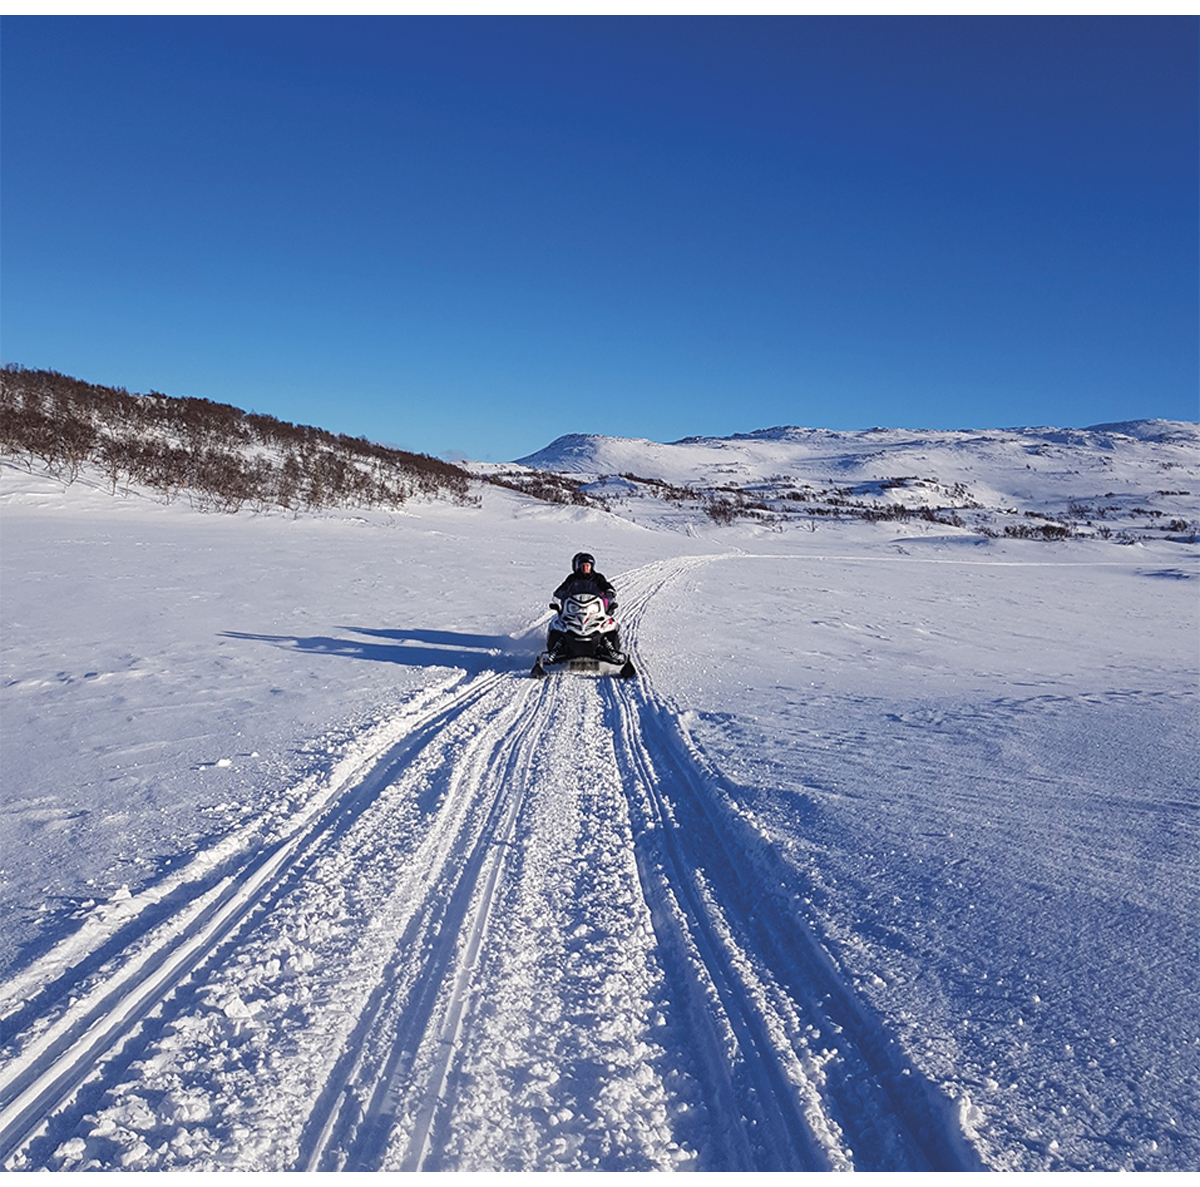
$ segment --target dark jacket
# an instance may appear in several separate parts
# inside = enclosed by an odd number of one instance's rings
[[[555,590],[553,597],[560,602],[566,597],[579,593],[587,593],[604,597],[610,613],[616,602],[616,592],[614,587],[601,573],[594,571],[587,576],[573,573]]]

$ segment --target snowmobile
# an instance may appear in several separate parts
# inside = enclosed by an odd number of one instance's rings
[[[548,649],[539,656],[531,671],[531,677],[544,678],[550,669],[629,678],[636,676],[636,671],[629,655],[616,649],[617,628],[602,596],[578,592],[564,598],[562,603],[550,602],[550,608],[558,612],[549,627]]]

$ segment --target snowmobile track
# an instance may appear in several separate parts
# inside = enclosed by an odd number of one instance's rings
[[[292,831],[191,902],[185,904],[147,934],[119,934],[113,941],[126,949],[127,958],[106,975],[103,969],[88,983],[80,972],[58,979],[52,1008],[73,993],[82,998],[21,1050],[0,1084],[0,1165],[4,1165],[45,1126],[46,1119],[64,1107],[85,1080],[95,1075],[99,1066],[116,1054],[141,1020],[168,998],[179,983],[200,967],[272,898],[313,849],[344,831],[351,820],[365,809],[411,752],[445,720],[482,698],[502,677],[489,671],[417,718],[402,739],[363,759],[355,776],[313,820],[305,816]],[[28,1006],[17,1013],[20,1020],[33,1013]],[[46,1011],[48,1003],[36,998],[34,1003]]]
[[[753,1133],[739,1132],[729,1143],[728,1153],[742,1169],[773,1170],[830,1169],[800,1104],[798,1086],[792,1084],[736,964],[726,938],[719,936],[692,869],[686,864],[674,815],[660,791],[661,752],[652,758],[641,735],[639,705],[612,697],[609,706],[629,775],[628,784],[641,787],[649,802],[633,815],[640,828],[637,842],[639,872],[664,953],[671,953],[671,977],[688,1000],[688,1014],[705,1039],[711,1108],[719,1116],[740,1116],[749,1121]],[[733,1067],[722,1067],[713,1054],[724,1046],[721,1021],[725,1022],[736,1046]],[[722,1021],[711,1017],[714,1005],[723,1014]]]
[[[392,983],[395,968],[380,982],[331,1080],[329,1092],[310,1118],[298,1165],[307,1170],[377,1170],[404,1102],[414,1101],[415,1122],[400,1169],[421,1170],[434,1117],[444,1086],[490,910],[512,841],[514,825],[522,804],[530,752],[537,742],[539,717],[535,709],[513,715],[512,725],[499,732],[499,745],[493,754],[477,755],[474,765],[481,777],[463,781],[458,795],[479,794],[485,776],[493,791],[486,821],[464,860],[457,851],[447,851],[440,867],[429,877],[430,892],[397,947],[397,960],[409,960],[418,924],[437,937],[424,954],[419,973],[401,1000]],[[385,1048],[384,1060],[373,1069],[367,1066],[372,1040]],[[422,1075],[413,1071],[421,1049],[436,1053]],[[532,698],[539,703],[547,697],[545,686],[533,686]],[[520,692],[528,692],[528,686],[517,691],[516,709],[523,707]],[[496,733],[490,733],[482,744],[495,743]]]
[[[954,1123],[952,1104],[908,1062],[841,973],[804,913],[800,881],[681,728],[674,709],[654,691],[653,664],[638,682],[529,681],[519,672],[490,672],[468,681],[407,718],[331,785],[320,808],[296,814],[270,846],[164,906],[159,917],[131,923],[90,958],[10,1017],[22,1040],[0,1086],[0,1162],[11,1168],[42,1162],[66,1134],[87,1132],[89,1104],[125,1075],[170,1025],[180,987],[208,966],[248,959],[262,922],[304,895],[326,893],[389,850],[388,815],[361,831],[356,826],[385,804],[411,807],[412,828],[384,884],[369,883],[381,901],[356,924],[382,937],[313,1092],[291,1135],[273,1134],[280,1170],[443,1170],[444,1152],[471,1115],[459,1113],[454,1087],[474,1026],[488,1035],[482,1003],[490,987],[482,970],[513,966],[512,920],[497,905],[515,895],[526,845],[554,796],[579,794],[590,779],[602,782],[620,808],[604,858],[627,866],[628,918],[642,914],[647,966],[654,965],[680,1037],[661,1044],[657,1076],[701,1097],[708,1118],[701,1170],[979,1170],[979,1160]],[[655,562],[622,578],[624,624],[633,642],[656,593],[712,557]],[[585,756],[551,746],[572,721],[594,721]],[[349,988],[348,974],[328,964],[315,972],[335,995]],[[559,907],[558,934],[575,932],[585,915]],[[580,809],[572,829],[600,827]],[[630,1016],[623,1034],[633,1042],[641,1015]],[[504,1147],[485,1136],[482,1158]]]
[[[732,1083],[743,1082],[741,1112],[755,1132],[754,1169],[979,1170],[982,1165],[952,1119],[953,1104],[919,1073],[862,1004],[798,908],[802,896],[795,877],[769,842],[723,798],[718,775],[704,770],[678,731],[674,714],[657,701],[650,686],[608,689],[614,731],[620,735],[631,788],[643,788],[642,831],[636,840],[648,895],[678,908],[655,912],[656,927],[664,928],[664,951],[689,947],[698,952],[741,1049],[735,1056]],[[809,1048],[823,1036],[837,1041],[832,1059]],[[673,944],[665,933],[677,931]]]

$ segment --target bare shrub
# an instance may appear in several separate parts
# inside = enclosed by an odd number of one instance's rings
[[[31,464],[39,460],[52,472],[72,482],[86,462],[102,467],[114,493],[122,482],[146,485],[169,499],[186,490],[197,508],[233,512],[248,504],[260,510],[276,507],[296,509],[347,506],[397,506],[416,493],[468,502],[472,476],[461,468],[426,455],[388,448],[361,438],[298,425],[205,399],[171,397],[158,392],[135,396],[123,389],[90,384],[52,371],[29,370],[11,363],[0,370],[0,452]]]

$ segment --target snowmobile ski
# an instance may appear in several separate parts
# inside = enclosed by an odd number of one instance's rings
[[[637,671],[629,655],[617,653],[610,657],[599,655],[592,656],[582,655],[551,657],[549,653],[543,653],[535,662],[530,673],[531,678],[543,679],[552,672],[559,672],[626,679],[636,677]]]

